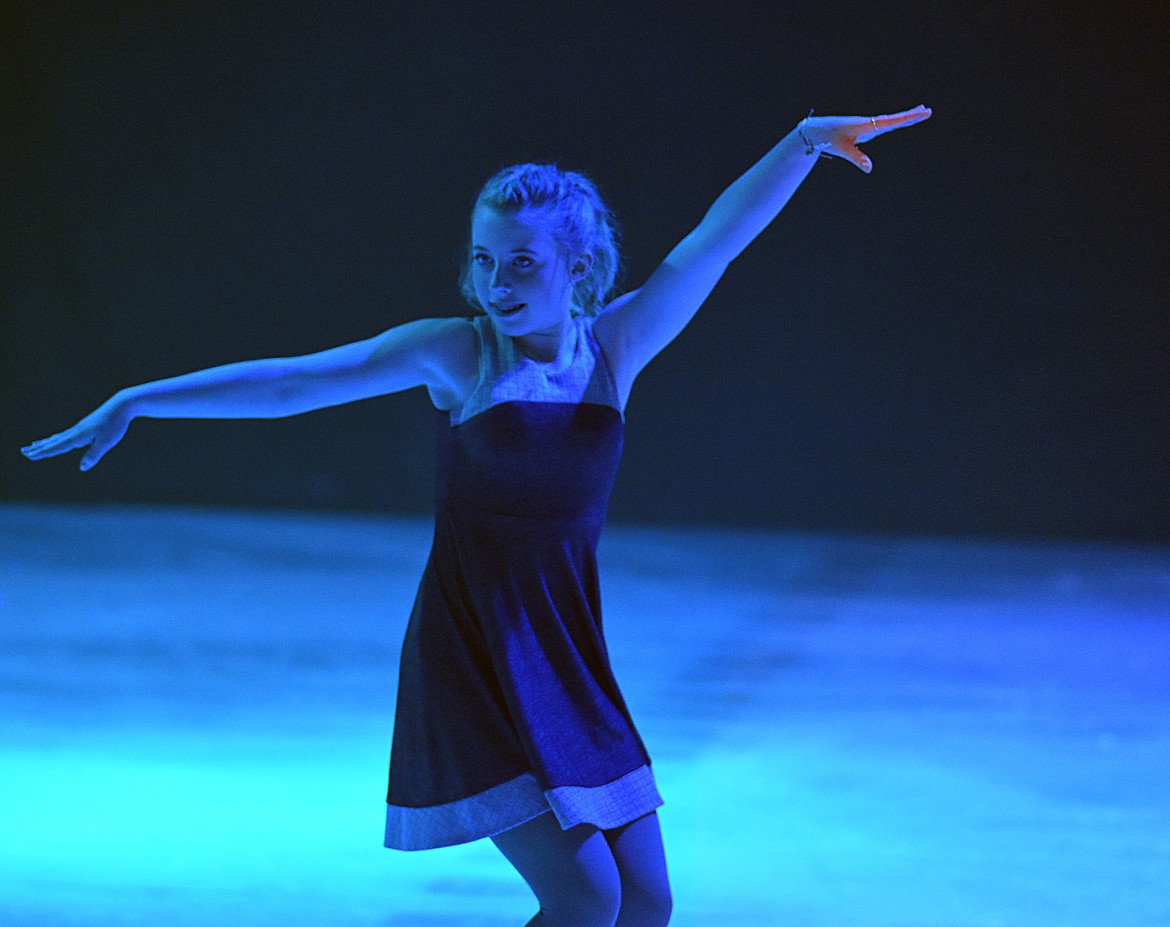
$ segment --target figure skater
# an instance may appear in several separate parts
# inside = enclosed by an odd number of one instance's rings
[[[528,927],[661,927],[670,918],[671,898],[656,809],[661,803],[648,757],[612,674],[602,630],[595,551],[622,444],[623,411],[638,373],[684,329],[732,260],[773,220],[822,154],[843,158],[868,173],[873,165],[857,144],[927,119],[929,108],[872,117],[807,117],[726,190],[641,287],[609,300],[618,267],[615,223],[590,180],[548,164],[507,167],[487,181],[474,206],[461,291],[476,312],[472,317],[427,318],[396,326],[372,338],[310,355],[234,363],[124,389],[68,430],[22,449],[33,461],[86,447],[80,466],[88,471],[122,438],[133,418],[277,418],[424,385],[439,411],[434,540],[405,635],[390,764],[385,845],[410,851],[490,838],[531,887],[541,907]]]

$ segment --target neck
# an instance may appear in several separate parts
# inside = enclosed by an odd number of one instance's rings
[[[573,318],[569,314],[557,326],[513,338],[523,354],[532,360],[543,363],[549,363],[556,360],[567,347],[566,343],[573,328]]]

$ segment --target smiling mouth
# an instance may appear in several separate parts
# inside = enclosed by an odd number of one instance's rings
[[[498,315],[506,317],[515,314],[525,307],[526,304],[522,303],[518,303],[506,306],[497,305],[494,307]]]

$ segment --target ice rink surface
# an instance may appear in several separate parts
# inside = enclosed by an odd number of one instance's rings
[[[601,549],[606,629],[619,679],[650,750],[666,804],[660,812],[675,889],[674,927],[1151,927],[1170,924],[1170,549],[1157,547],[645,529],[610,525]],[[489,842],[411,855],[381,849],[385,781],[399,646],[429,542],[429,523],[391,518],[143,508],[64,508],[0,505],[0,923],[6,927],[271,925],[520,927],[536,910],[528,890]]]

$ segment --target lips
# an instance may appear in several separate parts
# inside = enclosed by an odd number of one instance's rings
[[[508,305],[494,304],[493,307],[498,315],[506,317],[516,314],[525,307],[526,303],[517,303]]]

